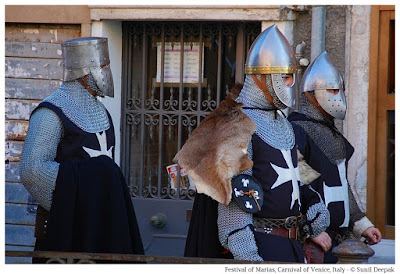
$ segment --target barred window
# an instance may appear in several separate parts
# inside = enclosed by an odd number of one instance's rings
[[[194,199],[195,189],[187,177],[178,175],[177,169],[172,160],[193,131],[205,117],[219,105],[235,82],[243,82],[244,60],[251,44],[260,32],[261,26],[259,22],[245,23],[231,22],[227,23],[219,22],[123,22],[123,86],[121,166],[133,197],[168,199]],[[167,166],[172,174],[176,174],[175,179],[168,175]]]

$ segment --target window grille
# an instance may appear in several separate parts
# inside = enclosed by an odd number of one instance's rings
[[[133,197],[168,199],[193,199],[195,191],[187,177],[178,175],[175,185],[167,171],[167,167],[174,164],[172,160],[176,154],[199,123],[218,106],[235,82],[242,82],[242,79],[237,79],[236,69],[243,71],[242,67],[236,68],[236,60],[241,59],[243,64],[250,45],[260,32],[261,26],[259,22],[246,23],[230,22],[123,22],[123,74],[122,115],[121,166]]]

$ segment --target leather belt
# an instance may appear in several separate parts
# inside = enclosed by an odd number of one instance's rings
[[[268,234],[275,235],[292,239],[298,239],[297,234],[297,228],[292,229],[288,229],[275,227],[273,228],[254,228],[254,231]]]
[[[253,220],[254,227],[259,228],[265,228],[263,227],[272,228],[284,228],[288,230],[295,228],[299,225],[298,224],[302,217],[302,216],[301,212],[298,216],[290,216],[286,218],[279,219],[267,218],[254,217]]]
[[[298,234],[298,226],[299,222],[302,217],[301,213],[297,216],[290,216],[286,218],[279,219],[254,217],[253,220],[254,227],[254,231],[264,233],[285,237],[292,239],[299,239]]]

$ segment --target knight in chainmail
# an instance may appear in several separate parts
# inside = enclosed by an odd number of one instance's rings
[[[324,256],[324,262],[333,263],[337,261],[336,257],[332,255],[332,248],[347,238],[359,238],[363,236],[367,238],[370,244],[377,244],[381,238],[379,230],[375,228],[358,206],[351,188],[347,181],[347,163],[355,150],[334,125],[334,118],[344,119],[346,111],[346,103],[343,84],[343,79],[338,70],[331,61],[326,51],[318,56],[307,69],[304,74],[300,88],[300,106],[298,111],[292,112],[288,118],[293,126],[299,151],[303,154],[306,161],[310,166],[322,175],[310,184],[321,196],[330,212],[330,225],[327,231],[332,239],[332,247]]]
[[[33,197],[39,204],[37,212],[35,232],[36,242],[35,250],[41,250],[46,249],[45,244],[48,218],[54,202],[53,195],[56,188],[56,182],[64,175],[60,173],[60,166],[68,162],[76,162],[79,166],[79,161],[86,160],[96,157],[104,156],[114,159],[115,140],[113,123],[110,115],[103,104],[97,98],[107,96],[113,97],[113,84],[111,71],[109,67],[109,60],[107,38],[85,37],[62,42],[64,72],[62,84],[60,88],[44,99],[32,113],[24,145],[20,166],[21,181]]]
[[[254,121],[257,126],[248,147],[249,158],[254,162],[253,167],[244,173],[252,176],[262,185],[264,201],[260,211],[253,213],[246,212],[233,201],[227,206],[218,204],[218,224],[219,238],[223,247],[230,251],[236,260],[294,262],[305,263],[305,258],[298,232],[303,212],[308,222],[309,237],[318,238],[329,225],[329,213],[318,194],[310,188],[300,192],[301,182],[297,164],[298,155],[295,145],[295,136],[291,125],[282,110],[288,107],[294,107],[296,102],[296,91],[295,76],[296,66],[294,54],[287,40],[274,24],[262,32],[252,45],[246,64],[246,75],[244,85],[236,101],[243,103],[243,111]]]

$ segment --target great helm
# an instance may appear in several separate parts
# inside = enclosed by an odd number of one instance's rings
[[[108,48],[108,42],[107,38],[97,37],[83,37],[66,41],[61,44],[63,56],[63,81],[69,81],[77,79],[91,73],[95,81],[97,86],[104,95],[112,97],[114,96],[114,90],[112,74],[109,65],[110,62]]]
[[[344,119],[346,112],[346,103],[343,80],[342,76],[336,66],[333,64],[326,51],[323,51],[309,66],[303,76],[300,91],[306,93],[310,91],[314,91],[314,95],[317,102],[324,111],[335,118]],[[310,99],[309,95],[306,94],[308,98]]]
[[[290,44],[275,24],[274,24],[263,31],[256,39],[251,46],[247,59],[245,67],[245,74],[271,74],[273,88],[279,100],[287,106],[293,108],[296,103],[297,92],[295,82],[296,82],[295,75],[297,70],[295,54]],[[293,74],[293,83],[289,86],[285,85],[282,76],[285,74]]]

